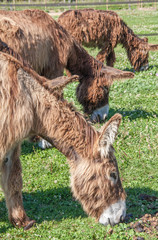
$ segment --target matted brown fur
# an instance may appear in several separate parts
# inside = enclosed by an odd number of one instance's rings
[[[140,70],[140,68],[148,64],[148,60],[149,50],[158,50],[158,45],[151,45],[147,43],[147,38],[142,39],[138,37],[114,11],[109,11],[89,9],[84,9],[82,10],[71,10],[67,11],[60,15],[58,19],[58,23],[62,25],[78,42],[86,46],[91,47],[97,47],[101,49],[96,58],[102,62],[106,60],[107,66],[113,66],[115,61],[115,56],[114,49],[120,42],[126,50],[128,58],[131,64],[135,70]]]
[[[22,62],[23,65],[29,67],[30,69],[30,65],[16,52],[12,49],[5,43],[0,39],[0,51],[5,53],[9,54],[14,57],[18,60]]]
[[[70,36],[68,32],[53,19],[53,18],[43,11],[37,10],[11,11],[6,11],[0,10],[0,32],[1,40],[5,42],[8,46],[23,58],[38,74],[46,77],[52,79],[63,75],[64,68],[68,69],[72,75],[77,74],[80,78],[80,82],[77,88],[77,96],[78,100],[83,106],[85,113],[91,114],[94,110],[107,104],[108,102],[109,88],[115,79],[133,78],[133,73],[120,71],[115,72],[113,68],[109,71],[105,69],[107,71],[101,72],[104,68],[103,64],[92,57],[76,42],[74,38]]]
[[[56,79],[56,85],[51,86],[50,81],[43,77],[38,76],[33,70],[26,67],[20,62],[8,54],[0,52],[0,112],[0,150],[1,154],[0,161],[0,175],[2,187],[4,192],[10,220],[17,228],[23,226],[26,230],[34,224],[34,220],[30,220],[27,216],[23,207],[22,194],[22,180],[20,158],[20,145],[22,140],[36,134],[47,140],[66,156],[70,165],[72,191],[76,197],[81,203],[86,212],[97,219],[104,209],[108,208],[110,204],[116,203],[119,199],[125,200],[125,194],[120,181],[116,160],[114,156],[114,150],[111,145],[115,138],[121,119],[119,114],[114,115],[106,124],[101,132],[96,131],[83,117],[80,113],[76,112],[72,105],[63,99],[60,94],[58,95],[56,90],[62,90],[61,82]],[[70,81],[78,79],[76,76],[69,78],[62,78],[63,86]],[[117,180],[114,184],[110,177],[110,173],[117,175]]]

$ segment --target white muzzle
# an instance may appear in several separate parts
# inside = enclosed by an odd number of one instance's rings
[[[111,206],[104,210],[99,219],[99,223],[104,224],[102,225],[107,225],[109,224],[113,226],[113,225],[117,224],[121,221],[123,221],[126,215],[126,205],[125,201],[121,200],[119,200],[119,201],[111,205]]]
[[[94,122],[99,122],[103,121],[107,118],[109,111],[109,106],[107,103],[106,105],[102,107],[97,109],[92,113],[91,120]]]
[[[52,144],[51,144],[47,141],[43,139],[42,139],[38,142],[38,145],[41,149],[45,150],[44,149],[52,148],[53,147]]]

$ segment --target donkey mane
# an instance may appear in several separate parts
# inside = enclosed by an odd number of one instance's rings
[[[7,57],[10,62],[14,62],[17,68],[23,68],[26,72],[30,73],[34,78],[36,82],[36,79],[40,84],[41,85],[47,90],[51,93],[55,91],[54,90],[49,84],[44,84],[48,82],[50,82],[45,77],[41,76],[35,72],[27,62],[16,52],[5,43],[4,42],[0,40],[0,52],[3,52]]]
[[[6,53],[12,56],[21,62],[23,66],[30,68],[31,68],[29,64],[20,56],[22,55],[20,55],[11,48],[4,42],[0,39],[0,50],[1,52]]]
[[[95,144],[97,137],[98,139],[99,133],[91,126],[90,122],[86,121],[81,113],[77,112],[76,113],[77,119],[79,123],[78,126],[80,126],[80,130],[83,134],[83,141],[85,142],[84,146],[86,150],[85,152],[87,153],[88,157],[92,158],[93,153],[92,149],[93,151],[94,142]],[[90,149],[88,146],[89,144],[91,147]]]
[[[58,142],[54,141],[53,142],[54,146],[60,151],[69,159],[73,156],[74,159],[77,160],[79,156],[76,156],[75,153],[77,150],[77,154],[82,156],[86,158],[92,158],[93,156],[93,148],[100,133],[95,129],[89,121],[85,120],[85,119],[82,113],[78,112],[73,105],[66,100],[62,98],[58,98],[58,110],[61,111],[61,109],[68,109],[65,112],[64,116],[62,116],[62,111],[60,115],[61,119],[57,121],[54,121],[54,136],[56,136],[56,128],[60,129],[60,134],[58,131],[58,138],[59,138]],[[69,142],[69,148],[65,143],[65,142]],[[75,150],[72,146],[72,142],[75,147]],[[69,118],[69,121],[66,120]],[[73,124],[73,128],[71,127]],[[43,137],[45,136],[40,136]],[[77,137],[80,136],[79,138]]]

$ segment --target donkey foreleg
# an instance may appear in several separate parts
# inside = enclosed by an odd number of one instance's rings
[[[105,59],[106,61],[107,66],[109,66],[113,67],[116,59],[115,56],[115,55],[114,51],[110,48],[104,47],[106,48],[104,48],[97,54],[96,59],[104,63]]]
[[[106,56],[106,60],[107,66],[109,66],[113,67],[116,60],[115,53],[116,52],[112,51]]]
[[[108,53],[108,49],[106,48],[102,48],[104,49],[100,49],[102,50],[97,54],[96,59],[102,62],[103,64],[105,60]]]
[[[9,218],[10,222],[17,227],[24,227],[24,229],[28,229],[33,225],[35,221],[29,219],[26,214],[23,206],[22,193],[22,174],[21,176],[22,170],[21,165],[19,157],[20,153],[20,145],[19,145],[14,148],[14,149],[10,150],[3,161],[1,169],[1,182],[2,188],[4,192],[6,201],[6,205],[8,210]]]

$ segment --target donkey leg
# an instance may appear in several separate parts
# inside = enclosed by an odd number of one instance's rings
[[[9,219],[12,224],[18,227],[22,227],[26,230],[33,226],[33,225],[35,221],[29,219],[26,214],[23,206],[22,193],[22,175],[21,177],[22,170],[20,161],[19,157],[20,153],[20,145],[18,145],[8,153],[6,157],[3,162],[1,170],[1,180],[2,188],[4,192],[5,195],[6,203],[8,209]]]
[[[103,64],[105,60],[108,53],[108,51],[106,47],[102,49],[101,50],[98,54],[97,53],[96,59],[102,62]]]
[[[116,59],[115,56],[115,52],[113,51],[111,51],[110,54],[109,53],[106,57],[106,62],[108,67],[109,66],[113,67]]]
[[[72,76],[71,72],[67,69],[65,69],[66,74],[69,78],[70,77]]]

